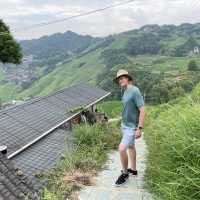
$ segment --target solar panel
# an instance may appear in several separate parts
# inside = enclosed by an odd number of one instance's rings
[[[84,83],[79,83],[81,84],[74,85],[49,95],[48,96],[35,99],[14,107],[0,112],[0,145],[8,145],[8,154],[11,154],[45,133],[58,126],[74,114],[69,111],[72,109],[81,106],[85,106],[91,104],[109,93],[101,89],[89,85]]]
[[[4,145],[8,146],[8,152],[13,152],[22,147],[28,141],[30,141],[41,134],[35,130],[32,129],[24,125],[5,114],[1,114],[0,117],[1,121],[0,119],[0,145]]]
[[[41,173],[39,172],[45,171],[49,169],[54,166],[61,156],[65,151],[65,149],[67,146],[67,138],[71,138],[71,133],[60,129],[57,129],[52,133],[45,137],[35,144],[22,153],[18,155],[12,159],[15,163],[15,165],[21,169],[27,176],[32,177],[36,174]]]

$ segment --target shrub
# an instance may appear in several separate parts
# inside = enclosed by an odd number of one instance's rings
[[[195,60],[191,60],[188,65],[188,70],[191,71],[198,71],[198,65],[197,65]]]
[[[197,102],[200,102],[200,84],[198,84],[192,92],[192,96],[191,94],[193,100]]]
[[[180,82],[181,87],[186,91],[184,92],[191,92],[194,86],[194,83],[190,80],[184,80]]]
[[[156,195],[156,199],[169,200],[200,200],[200,153],[200,125],[199,121],[200,111],[200,104],[193,104],[193,106],[186,104],[182,105],[182,103],[175,105],[168,105],[166,110],[161,107],[152,108],[147,116],[147,125],[145,130],[146,132],[145,136],[147,143],[149,152],[148,157],[148,162],[146,174],[146,181],[151,189]]]
[[[184,96],[185,92],[183,88],[179,86],[177,87],[172,88],[169,94],[170,98],[170,99],[174,99],[181,96]]]
[[[68,182],[64,181],[66,176],[76,174],[76,172],[83,175],[87,173],[91,176],[99,169],[101,169],[103,165],[107,159],[107,153],[112,149],[116,149],[118,145],[120,137],[119,130],[119,121],[118,123],[106,124],[98,124],[90,125],[86,124],[78,125],[73,129],[74,137],[74,144],[71,152],[68,148],[67,148],[62,160],[60,160],[56,168],[50,172],[47,176],[49,180],[49,184],[47,188],[43,192],[43,200],[51,199],[56,200],[70,198],[73,192],[74,191],[80,189],[80,185],[75,183],[72,181]]]

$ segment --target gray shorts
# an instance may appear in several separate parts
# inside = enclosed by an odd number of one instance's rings
[[[121,128],[122,138],[120,144],[122,144],[126,146],[126,148],[130,146],[135,144],[135,130],[134,132],[135,127],[132,128],[124,125],[125,124],[121,124]]]

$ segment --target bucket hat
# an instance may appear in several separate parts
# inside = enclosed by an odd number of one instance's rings
[[[121,69],[119,70],[118,71],[116,76],[113,80],[113,82],[118,83],[118,81],[119,77],[123,76],[127,76],[131,81],[132,79],[133,78],[129,75],[128,71],[124,70],[125,69]]]

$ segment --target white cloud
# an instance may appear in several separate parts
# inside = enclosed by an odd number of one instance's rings
[[[200,7],[200,2],[196,0],[136,0],[135,2],[110,9],[100,13],[96,13],[92,15],[83,17],[52,25],[27,31],[25,31],[14,33],[15,37],[22,39],[29,38],[39,37],[43,35],[50,34],[57,32],[63,32],[70,30],[83,34],[90,34],[96,36],[103,36],[128,30],[140,27],[146,24],[178,24],[188,22],[193,23],[200,22],[200,17],[199,13]],[[46,22],[76,15],[113,4],[118,3],[126,2],[126,0],[121,1],[117,0],[104,0],[100,1],[96,0],[91,1],[87,0],[78,0],[74,1],[70,0],[9,0],[5,1],[0,1],[0,7],[5,9],[1,9],[1,16],[11,29],[18,27],[20,28],[43,22]]]

